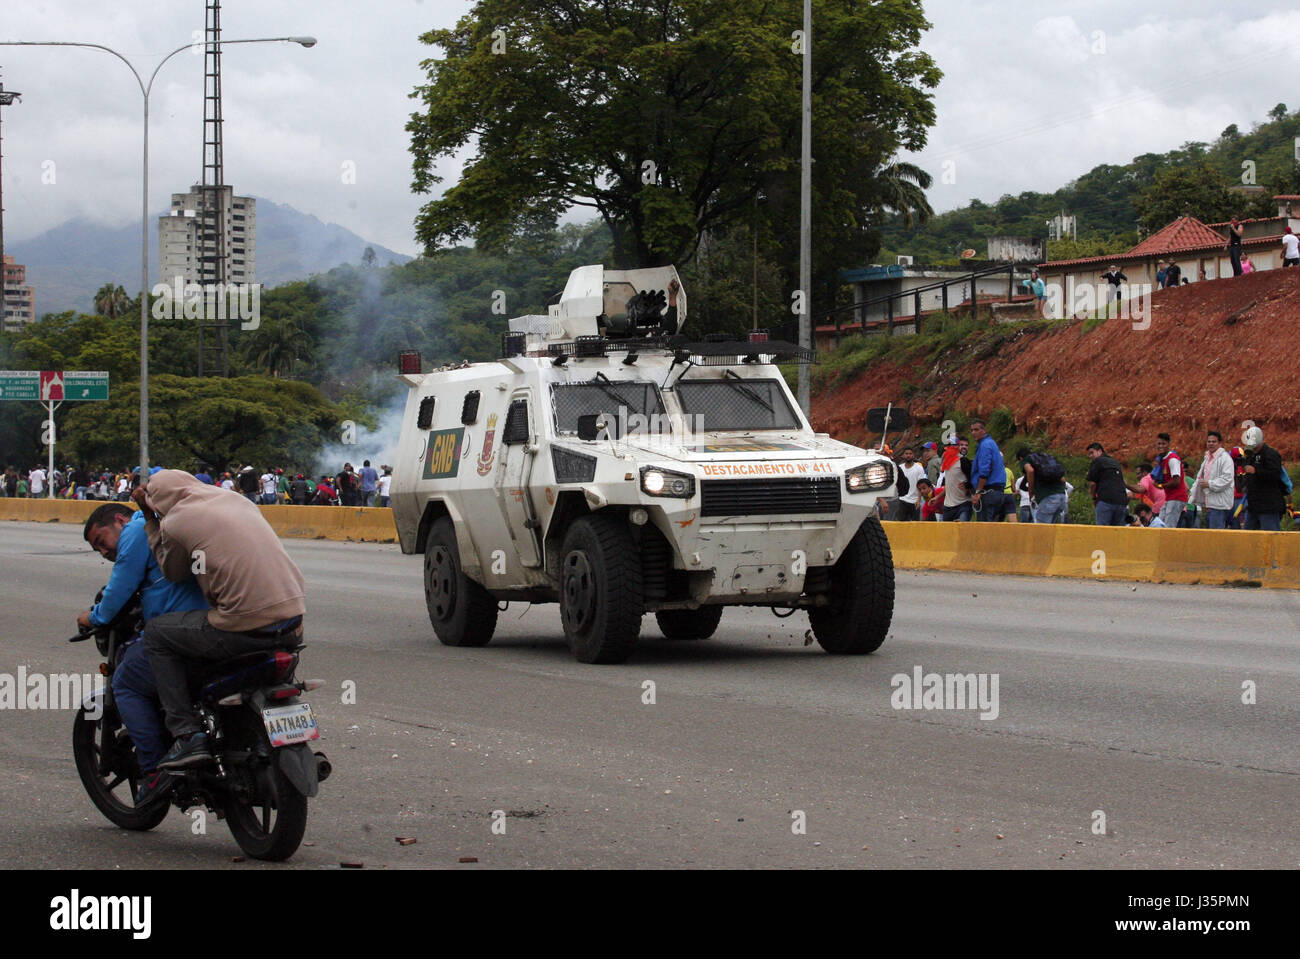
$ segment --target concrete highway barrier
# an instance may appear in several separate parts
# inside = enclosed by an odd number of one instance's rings
[[[897,568],[1190,584],[1243,585],[1300,589],[1300,534],[1232,531],[1130,529],[1074,525],[886,522],[885,526]],[[259,507],[274,530],[282,537],[361,542],[396,543],[397,537],[390,509],[275,505]],[[82,523],[101,502],[0,498],[0,520]]]
[[[888,522],[884,523],[897,568],[1107,579],[1160,583],[1253,585],[1278,588],[1300,588],[1300,533],[1144,529],[1071,525]]]
[[[341,507],[276,505],[259,507],[274,530],[282,537],[364,542],[396,543],[397,535],[390,509]],[[63,522],[83,524],[92,512],[104,503],[95,501],[66,501],[42,499],[6,499],[0,499],[0,520],[43,522]]]

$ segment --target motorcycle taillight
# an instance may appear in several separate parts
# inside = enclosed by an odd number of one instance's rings
[[[283,679],[292,674],[297,658],[294,654],[284,651],[277,651],[274,655],[273,677],[276,681]]]

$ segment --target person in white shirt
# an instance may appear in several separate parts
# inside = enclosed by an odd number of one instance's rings
[[[383,469],[383,474],[378,481],[378,494],[380,507],[389,507],[389,502],[390,491],[392,476],[392,468],[384,466]]]
[[[926,478],[926,468],[915,460],[915,448],[908,446],[903,451],[903,459],[898,471],[908,478],[908,492],[898,498],[899,508],[898,515],[889,517],[900,521],[920,521],[918,480]]]
[[[277,501],[277,478],[272,471],[268,470],[260,476],[261,492],[261,503],[265,505],[274,505]]]
[[[36,497],[43,495],[45,487],[46,474],[42,468],[38,467],[30,471],[29,476],[29,496]]]
[[[1222,447],[1222,436],[1216,429],[1207,433],[1207,453],[1189,495],[1189,500],[1206,512],[1207,527],[1211,529],[1225,529],[1234,504],[1235,474],[1235,465],[1229,452]]]
[[[234,483],[229,473],[224,473],[219,486],[224,489],[234,491]]]
[[[1300,238],[1293,233],[1292,229],[1288,225],[1282,238],[1283,248],[1283,267],[1300,266]]]

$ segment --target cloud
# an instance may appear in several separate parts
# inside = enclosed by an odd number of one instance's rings
[[[930,199],[937,210],[952,210],[976,196],[991,202],[1000,196],[1032,190],[1049,192],[1102,163],[1123,164],[1142,153],[1165,152],[1192,140],[1213,141],[1232,122],[1246,129],[1286,96],[1289,85],[1282,79],[1300,67],[1300,48],[1288,39],[1300,35],[1300,12],[1283,3],[1264,4],[1237,15],[1224,14],[1217,4],[1190,0],[1179,5],[1176,13],[1131,14],[1131,4],[1104,2],[1072,6],[1070,15],[1041,14],[1042,5],[1019,0],[992,6],[939,0],[926,5],[933,27],[923,44],[946,74],[936,96],[938,119],[926,150],[911,159],[937,175]],[[943,163],[952,162],[956,182],[942,182]]]
[[[930,199],[938,210],[1027,190],[1050,191],[1101,163],[1121,164],[1142,153],[1168,151],[1189,140],[1212,140],[1231,122],[1247,128],[1296,88],[1287,78],[1300,74],[1300,14],[1289,0],[1265,0],[1228,15],[1218,0],[1185,0],[1160,12],[1145,12],[1129,0],[1063,4],[1028,0],[928,0],[925,47],[946,75],[937,93],[938,123],[918,161],[937,177]],[[222,10],[224,38],[315,35],[316,48],[276,43],[226,47],[223,61],[226,172],[237,191],[283,202],[398,251],[414,254],[413,220],[427,197],[412,195],[407,121],[418,105],[407,96],[425,77],[418,64],[434,52],[417,38],[429,29],[451,26],[471,9],[471,0],[287,0],[271,5],[228,0]],[[98,50],[0,47],[4,85],[24,92],[22,103],[4,111],[6,236],[19,241],[78,215],[123,225],[139,218],[141,97],[126,67]],[[148,76],[162,56],[203,30],[202,3],[49,1],[7,4],[2,32],[6,38],[81,40],[116,47]],[[203,57],[183,51],[162,67],[152,93],[150,211],[159,212],[201,175]],[[439,162],[445,188],[455,183],[463,158]],[[943,162],[955,162],[956,183],[942,181]],[[355,166],[355,183],[344,182],[343,163]],[[56,182],[42,181],[51,160]],[[1100,30],[1105,52],[1095,52]]]

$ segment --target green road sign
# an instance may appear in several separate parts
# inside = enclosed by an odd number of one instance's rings
[[[108,401],[109,375],[106,371],[65,371],[63,375],[63,389],[64,399],[70,401]]]
[[[40,400],[40,371],[0,371],[0,400]]]
[[[55,401],[104,401],[108,400],[109,374],[105,371],[0,371],[0,400]]]

